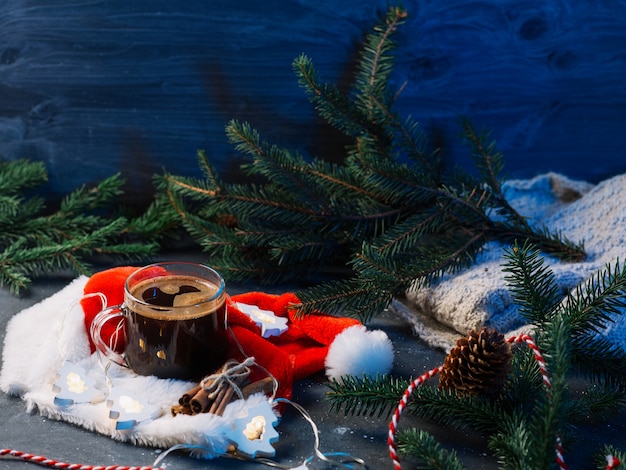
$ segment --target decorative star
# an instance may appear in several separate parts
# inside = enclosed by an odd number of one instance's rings
[[[236,307],[243,313],[249,316],[251,319],[261,330],[262,337],[267,338],[271,336],[278,336],[288,329],[287,323],[288,319],[283,317],[277,316],[272,311],[260,309],[258,306],[240,303],[236,302]]]
[[[278,440],[278,432],[274,429],[274,425],[279,421],[274,413],[269,402],[265,401],[247,410],[247,415],[241,418],[235,419],[229,430],[226,431],[226,437],[236,445],[237,451],[253,458],[256,458],[258,454],[270,457],[275,455],[275,449],[270,444]]]
[[[104,393],[96,388],[93,380],[88,377],[85,370],[77,365],[66,360],[57,373],[57,380],[53,385],[53,390],[56,394],[54,401],[56,405],[64,407],[81,403],[94,403],[104,399]]]
[[[161,409],[155,406],[149,404],[137,397],[130,391],[122,389],[118,389],[113,387],[107,399],[107,404],[110,408],[109,417],[111,419],[116,420],[116,430],[127,430],[144,421],[158,418],[161,414]]]

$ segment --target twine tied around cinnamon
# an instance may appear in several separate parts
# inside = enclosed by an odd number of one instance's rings
[[[209,398],[215,399],[225,388],[231,388],[241,400],[243,395],[239,386],[247,379],[250,373],[250,368],[254,363],[254,358],[249,357],[240,363],[233,359],[228,360],[219,371],[204,378],[199,384],[207,394]]]
[[[270,393],[273,387],[273,381],[271,377],[266,378],[250,384],[248,378],[251,372],[250,367],[254,365],[254,357],[248,357],[241,363],[233,359],[228,360],[219,371],[204,378],[198,385],[181,396],[179,404],[171,407],[172,415],[184,414],[193,415],[203,413],[212,413],[221,416],[227,406],[234,398],[245,399],[251,395],[259,392]]]

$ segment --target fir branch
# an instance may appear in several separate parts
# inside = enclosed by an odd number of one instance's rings
[[[315,159],[311,162],[307,162],[303,157],[288,150],[261,141],[259,133],[248,124],[232,120],[227,127],[227,134],[231,143],[235,144],[237,149],[252,156],[253,160],[250,164],[242,165],[242,169],[252,175],[261,175],[302,203],[308,205],[318,213],[325,214],[333,213],[333,199],[338,200],[348,198],[355,201],[363,199],[374,200],[378,195],[374,192],[366,192],[359,183],[350,173],[343,171],[340,167]]]
[[[396,138],[398,147],[404,150],[404,154],[414,162],[424,167],[424,172],[430,175],[435,183],[439,183],[442,171],[442,160],[438,149],[428,151],[428,137],[425,132],[421,130],[420,123],[409,116],[402,122],[390,120],[391,124],[396,128],[398,138]]]
[[[407,16],[401,7],[392,7],[367,36],[360,53],[354,83],[347,93],[319,80],[312,60],[304,55],[297,57],[292,65],[299,82],[320,116],[353,140],[342,163],[329,163],[264,141],[252,125],[233,120],[226,127],[227,139],[247,160],[240,169],[260,183],[230,184],[221,181],[205,157],[200,163],[207,181],[164,175],[164,189],[184,227],[211,255],[212,262],[228,268],[224,275],[281,281],[328,270],[334,263],[353,278],[331,279],[329,284],[299,293],[301,314],[329,309],[368,319],[380,312],[402,289],[427,285],[446,273],[455,273],[471,264],[486,242],[496,241],[508,244],[516,240],[530,240],[543,250],[569,260],[580,259],[584,252],[580,246],[543,227],[534,227],[512,209],[503,194],[500,182],[503,158],[485,133],[477,134],[467,122],[463,125],[479,177],[460,172],[447,174],[437,151],[426,150],[427,140],[414,119],[400,117],[393,107],[397,95],[389,84],[394,62],[394,35]]]
[[[406,211],[411,212],[420,207],[426,208],[430,206],[439,194],[436,183],[430,180],[430,174],[412,166],[390,159],[381,158],[380,154],[369,139],[363,136],[356,139],[356,144],[349,154],[346,164],[346,169],[355,175],[369,192],[370,196],[386,204],[402,207]]]
[[[488,446],[494,455],[500,465],[499,468],[503,468],[515,470],[539,469],[532,460],[531,454],[534,441],[525,416],[521,414],[513,414],[507,416],[500,425],[500,429],[493,433],[488,440]]]
[[[45,165],[41,162],[35,162],[23,159],[0,162],[0,193],[4,196],[12,196],[21,195],[25,190],[37,187],[48,180]]]
[[[420,282],[424,285],[430,283],[446,272],[455,272],[472,264],[476,254],[482,247],[484,234],[461,234],[447,235],[443,241],[424,240],[410,251],[411,259],[406,259],[407,252],[402,252],[393,257],[387,256],[377,250],[376,245],[364,244],[361,251],[351,263],[352,267],[357,273],[356,277],[365,280],[375,280],[383,285],[397,285],[394,294],[398,295]]]
[[[118,173],[113,176],[106,178],[96,185],[91,187],[84,185],[78,188],[65,197],[62,201],[59,210],[55,215],[63,214],[65,216],[70,216],[80,214],[98,208],[104,207],[123,193],[122,188],[124,181]]]
[[[566,262],[579,262],[584,260],[586,256],[584,249],[584,243],[574,243],[558,231],[552,231],[547,227],[540,225],[528,228],[524,226],[506,223],[494,222],[495,227],[494,232],[499,240],[506,244],[512,244],[519,240],[525,240],[533,244],[542,251]]]
[[[534,400],[540,394],[545,393],[544,384],[533,353],[530,349],[519,344],[515,349],[511,364],[511,373],[501,393],[500,404],[505,411],[507,415],[516,416],[528,416],[533,413]]]
[[[405,382],[387,375],[372,377],[367,376],[357,377],[348,375],[343,377],[341,382],[334,380],[326,384],[330,390],[326,394],[326,398],[330,403],[330,411],[341,412],[346,416],[371,416],[382,417],[389,414],[397,404],[399,398],[402,394],[405,387]]]
[[[577,331],[573,333],[572,344],[573,370],[578,374],[608,383],[624,384],[622,386],[626,392],[626,351],[618,345],[594,334]]]
[[[197,157],[198,162],[205,179],[210,187],[218,194],[220,190],[221,181],[216,170],[210,162],[204,150],[198,150]]]
[[[383,21],[374,27],[372,32],[366,38],[358,66],[358,71],[355,83],[355,87],[358,94],[357,99],[363,108],[367,110],[369,119],[375,122],[381,122],[375,118],[375,110],[383,110],[383,119],[389,104],[387,101],[388,89],[386,85],[393,69],[394,59],[390,53],[395,47],[391,37],[406,18],[408,13],[400,7],[390,7]]]
[[[362,318],[365,322],[372,317],[373,312],[379,311],[389,305],[394,296],[397,285],[393,280],[388,280],[385,286],[380,283],[374,284],[369,279],[351,278],[341,279],[332,283],[323,283],[297,293],[300,303],[293,306],[298,315],[304,315],[322,312],[330,314],[340,314],[353,316],[357,318]]]
[[[614,266],[608,265],[586,281],[567,296],[564,307],[563,307],[576,334],[588,334],[592,332],[601,332],[613,321],[611,315],[620,314],[626,306],[626,267],[617,260]]]
[[[314,106],[318,113],[339,130],[354,137],[368,132],[369,124],[366,117],[349,98],[339,91],[337,87],[327,84],[320,84],[315,69],[313,62],[310,58],[303,54],[294,60],[293,67],[294,71],[298,77],[300,85],[305,89],[309,96],[309,100]]]
[[[441,183],[442,165],[442,160],[439,156],[438,150],[428,151],[428,136],[422,131],[419,123],[410,116],[403,119],[395,113],[390,108],[385,108],[377,101],[375,101],[379,107],[381,112],[385,114],[387,125],[390,127],[389,132],[393,151],[411,160],[424,177],[429,177],[434,185]]]
[[[152,202],[149,206],[145,208],[144,212],[128,219],[128,225],[124,231],[133,239],[152,241],[156,243],[161,243],[165,238],[174,239],[179,238],[180,233],[180,224],[174,207],[162,192]]]
[[[526,321],[535,325],[541,325],[552,318],[562,298],[560,295],[559,288],[553,275],[540,256],[540,251],[529,242],[525,242],[521,247],[516,243],[511,249],[505,251],[504,257],[507,262],[503,269],[508,287],[516,303],[519,307],[519,311]]]
[[[508,419],[506,410],[501,407],[499,403],[488,398],[473,396],[466,396],[447,390],[442,390],[432,387],[421,387],[414,392],[412,398],[407,407],[410,413],[421,417],[427,420],[436,422],[444,426],[450,426],[460,429],[472,429],[479,432],[491,433],[499,430]]]
[[[249,123],[241,123],[236,120],[231,120],[226,127],[226,135],[230,143],[235,145],[235,149],[241,152],[255,157],[264,155],[267,151],[266,146],[261,144],[259,132],[251,127]]]
[[[156,252],[158,234],[154,231],[139,242],[139,232],[133,232],[133,228],[140,228],[141,222],[136,224],[110,210],[110,206],[121,194],[124,181],[119,175],[114,175],[93,186],[82,186],[65,196],[56,210],[47,209],[41,197],[28,193],[48,178],[43,164],[20,160],[0,163],[0,199],[15,202],[11,204],[0,205],[0,225],[2,232],[0,239],[0,284],[8,286],[13,293],[19,293],[29,286],[34,276],[68,269],[78,274],[88,274],[91,270],[91,261],[97,256],[127,260],[141,259]]]
[[[204,201],[217,195],[217,193],[212,187],[201,180],[191,178],[179,177],[174,176],[164,173],[163,180],[170,191],[175,190],[184,195],[191,200]]]
[[[385,286],[393,286],[394,295],[401,295],[406,289],[414,289],[425,286],[433,282],[446,273],[454,273],[473,264],[475,257],[486,241],[484,232],[468,233],[461,231],[457,233],[449,233],[444,237],[438,238],[429,234],[418,241],[414,240],[415,246],[406,251],[399,251],[395,256],[389,256],[378,250],[378,241],[374,240],[372,244],[364,243],[361,251],[350,264],[357,273],[356,277]],[[369,315],[373,315],[377,311],[372,311]],[[345,305],[349,312],[349,306]]]
[[[398,450],[401,454],[414,456],[417,464],[424,468],[436,470],[463,470],[466,469],[459,459],[455,451],[447,451],[436,441],[432,435],[425,431],[410,429],[398,433],[397,438]]]
[[[139,252],[152,251],[155,246],[137,245],[133,246],[125,245],[121,253],[112,246],[106,246],[107,239],[116,234],[125,227],[126,223],[125,219],[119,219],[106,226],[75,238],[56,243],[48,243],[42,246],[31,246],[24,241],[11,244],[0,253],[0,284],[9,286],[14,293],[18,293],[29,285],[31,277],[42,273],[65,268],[69,268],[79,274],[86,274],[90,272],[89,265],[83,261],[87,256],[95,252],[114,254],[130,254],[135,255]]]
[[[296,266],[301,264],[302,268],[302,272],[306,272],[306,267],[310,263],[320,259],[333,257],[337,248],[335,243],[331,243],[326,237],[321,237],[314,233],[303,234],[299,233],[294,234],[288,233],[282,233],[283,238],[280,244],[269,249],[270,256],[274,261],[280,265]]]
[[[216,209],[222,209],[238,215],[238,219],[247,219],[256,220],[264,226],[275,222],[283,224],[304,224],[309,218],[317,215],[315,209],[301,205],[293,199],[291,194],[279,187],[271,185],[258,186],[250,184],[251,185],[229,185],[228,193],[216,197],[213,201]]]
[[[508,217],[513,218],[516,222],[528,227],[527,223],[525,219],[520,217],[517,213],[509,204],[503,194],[500,179],[500,175],[504,167],[504,162],[503,155],[495,149],[495,142],[493,141],[486,143],[486,140],[490,138],[489,134],[485,132],[477,134],[472,125],[467,119],[462,120],[462,127],[465,139],[469,144],[473,150],[472,157],[480,174],[485,182],[491,189],[493,195],[497,198],[499,205],[498,209]]]
[[[621,462],[620,466],[615,468],[622,469],[626,463],[626,452],[614,446],[610,445],[604,445],[602,449],[596,453],[595,461],[597,466],[596,468],[599,470],[605,470],[607,467],[607,456],[612,456],[616,458]]]
[[[80,255],[81,253],[81,247],[87,246],[86,240],[80,240],[77,247],[72,243],[66,243],[54,245],[49,245],[27,249],[20,248],[13,245],[2,253],[0,260],[1,271],[4,272],[15,269],[15,264],[19,264],[19,272],[29,277],[38,275],[47,271],[54,271],[68,268],[79,274],[85,274],[89,271],[86,263],[82,262]],[[16,294],[29,284],[14,285],[8,282],[12,291]],[[3,286],[5,283],[5,276],[1,275],[0,282]]]
[[[625,355],[609,342],[590,336],[610,320],[609,314],[619,314],[623,305],[622,273],[618,262],[614,269],[608,267],[572,293],[568,294],[564,303],[557,303],[556,289],[552,273],[543,267],[542,261],[536,259],[536,252],[533,247],[525,246],[524,248],[514,247],[508,254],[509,264],[503,269],[516,273],[509,279],[517,299],[536,326],[537,342],[546,357],[551,384],[544,399],[536,399],[530,423],[531,435],[538,437],[532,447],[531,460],[538,468],[549,468],[554,463],[550,456],[555,448],[549,437],[561,434],[572,420],[591,409],[596,410],[595,417],[625,403],[623,395],[626,383],[623,370]],[[573,372],[581,370],[593,377],[601,377],[603,384],[599,387],[592,383],[581,400],[570,394],[568,380]]]
[[[424,211],[423,213],[412,215],[408,217],[401,222],[395,224],[384,232],[381,236],[374,240],[370,245],[382,256],[388,256],[393,257],[412,250],[416,244],[416,240],[421,240],[423,236],[427,236],[436,231],[445,222],[445,215],[440,211]]]
[[[486,142],[491,136],[485,132],[478,134],[468,120],[463,120],[462,125],[465,139],[473,150],[472,158],[484,182],[490,189],[491,206],[496,213],[504,217],[505,222],[496,222],[493,230],[501,241],[511,244],[518,240],[526,240],[536,245],[541,249],[554,255],[564,260],[573,261],[582,261],[585,256],[583,244],[574,244],[560,233],[551,231],[543,226],[531,227],[526,218],[522,217],[508,202],[502,190],[500,175],[504,167],[503,155],[495,149],[495,141]]]
[[[48,224],[33,222],[33,220],[40,221],[36,217],[41,214],[45,208],[44,200],[39,197],[35,196],[26,199],[22,197],[17,197],[13,198],[15,203],[10,206],[6,206],[0,210],[0,231],[6,245],[10,243],[36,233],[38,229],[47,228]],[[29,233],[24,233],[23,226],[25,223],[33,224],[33,232]]]

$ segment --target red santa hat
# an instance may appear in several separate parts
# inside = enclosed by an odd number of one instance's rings
[[[291,398],[292,383],[325,369],[328,378],[339,380],[345,375],[362,376],[388,373],[391,369],[393,358],[393,348],[386,334],[381,331],[369,331],[356,319],[332,316],[321,313],[313,315],[297,315],[293,307],[301,302],[293,292],[279,295],[260,292],[249,292],[227,298],[228,326],[232,333],[230,357],[241,361],[248,357],[254,357],[259,369],[252,372],[260,378],[269,372],[279,383],[277,396]],[[89,294],[101,293],[105,295],[110,306],[123,303],[125,280],[137,267],[118,267],[94,274],[84,287],[85,298],[80,302],[84,312],[85,325],[88,332],[94,318],[102,308],[101,300]],[[103,326],[102,337],[107,343],[112,334],[119,334],[114,321]],[[281,328],[271,329],[261,319],[269,313],[276,317]],[[91,343],[92,353],[96,347]]]

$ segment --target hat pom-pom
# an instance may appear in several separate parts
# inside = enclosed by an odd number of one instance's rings
[[[394,355],[392,343],[386,334],[380,330],[368,331],[363,325],[356,325],[346,329],[335,337],[329,348],[325,361],[326,374],[329,379],[342,382],[341,376],[349,375],[359,377],[366,375],[372,377],[378,374],[385,374],[390,372],[393,364]]]

